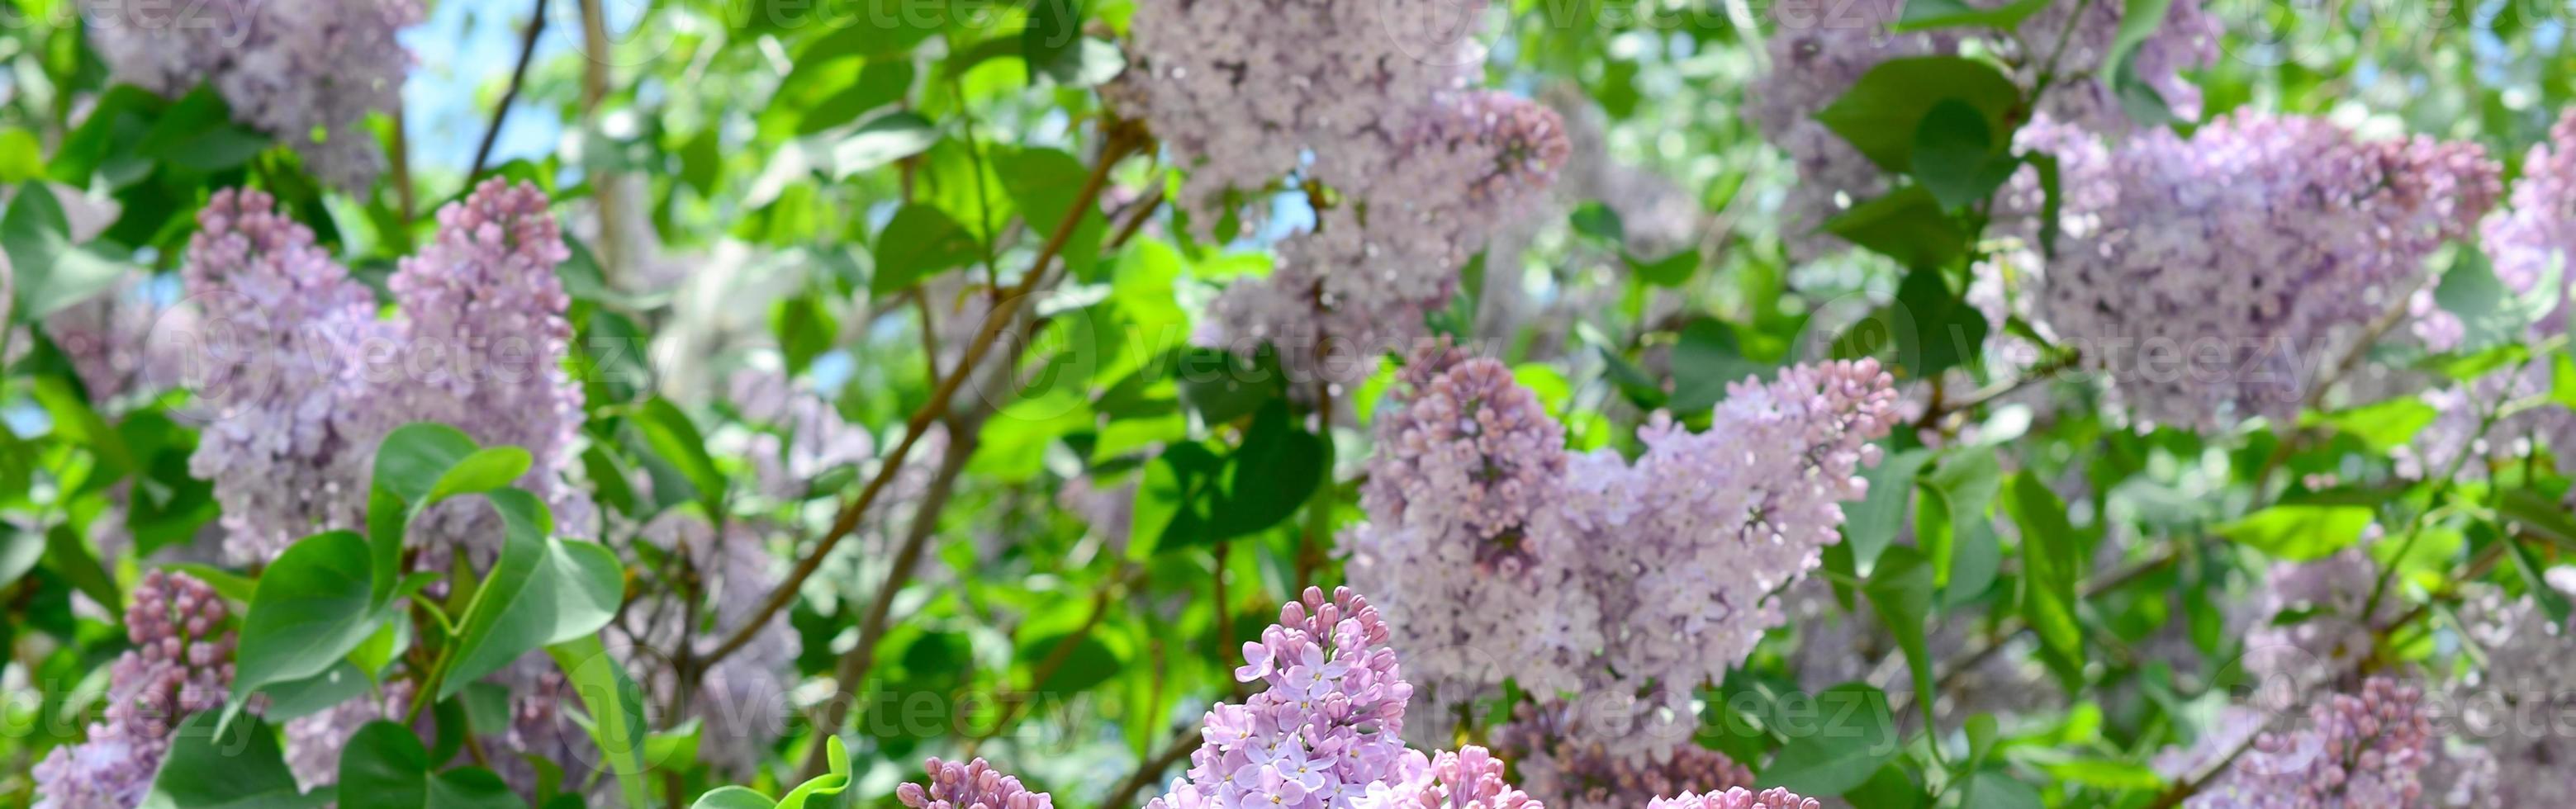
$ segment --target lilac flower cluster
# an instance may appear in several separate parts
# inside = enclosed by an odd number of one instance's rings
[[[546,499],[566,534],[588,533],[593,515],[585,494],[562,480],[582,415],[581,392],[562,369],[571,330],[562,315],[569,302],[552,270],[568,253],[538,191],[494,178],[440,213],[440,232],[418,256],[405,259],[389,282],[401,310],[396,319],[378,319],[373,294],[315,244],[311,231],[276,212],[270,197],[255,191],[222,191],[203,211],[183,269],[191,302],[203,310],[201,334],[205,343],[195,385],[208,422],[191,464],[194,475],[216,481],[229,559],[242,564],[265,562],[295,540],[320,530],[360,526],[375,447],[390,430],[415,420],[455,425],[481,443],[524,446],[536,461],[519,484]],[[414,525],[415,539],[431,547],[464,549],[483,562],[497,552],[500,534],[487,507],[461,502],[439,507]]]
[[[1688,743],[1675,748],[1668,759],[1643,761],[1609,755],[1601,743],[1580,741],[1584,734],[1570,725],[1574,718],[1572,706],[1524,704],[1516,707],[1514,721],[1493,731],[1494,749],[1513,762],[1526,788],[1557,809],[1633,809],[1660,796],[1721,792],[1754,784],[1752,772],[1721,753]]]
[[[1269,278],[1238,282],[1219,298],[1200,342],[1246,351],[1271,343],[1293,371],[1342,383],[1366,377],[1383,353],[1404,348],[1422,333],[1422,314],[1449,301],[1458,269],[1503,223],[1527,211],[1568,157],[1566,134],[1554,111],[1526,99],[1472,89],[1482,75],[1483,47],[1467,36],[1485,7],[1480,1],[1213,0],[1142,6],[1131,21],[1132,69],[1110,93],[1119,106],[1145,120],[1188,174],[1180,201],[1203,226],[1233,214],[1258,222],[1273,188],[1304,186],[1317,218],[1314,230],[1281,243],[1277,268]]]
[[[55,748],[33,771],[38,809],[128,809],[142,804],[176,727],[189,714],[221,707],[226,699],[233,674],[234,639],[225,602],[207,584],[187,575],[156,570],[146,573],[124,614],[128,639],[134,644],[110,668],[107,702],[101,721],[91,723],[84,742]]]
[[[755,474],[764,492],[779,498],[802,497],[809,483],[833,468],[864,463],[874,457],[874,440],[864,428],[849,425],[827,400],[812,392],[798,389],[793,380],[775,371],[746,369],[730,377],[728,398],[744,419],[777,431],[756,436],[749,448]]]
[[[2246,628],[2243,664],[2249,672],[2261,678],[2288,677],[2286,685],[2297,688],[2322,686],[2369,657],[2375,649],[2375,629],[2397,619],[2406,609],[2392,582],[2375,606],[2368,603],[2381,580],[2381,569],[2360,546],[2306,563],[2277,563],[2267,575],[2264,585],[2250,601],[2251,625]],[[2368,529],[2368,537],[2375,540],[2379,530],[2375,525]]]
[[[930,757],[924,766],[928,778],[927,785],[906,783],[897,788],[896,797],[903,805],[912,809],[1052,809],[1052,797],[1047,793],[1027,790],[1017,778],[997,771],[980,757],[966,764]]]
[[[314,242],[313,232],[276,211],[272,198],[258,190],[219,190],[199,214],[200,231],[192,237],[182,272],[190,303],[200,309],[203,327],[200,336],[191,382],[206,422],[191,462],[191,474],[211,481],[222,510],[226,558],[241,565],[271,560],[294,541],[322,529],[361,526],[372,451],[387,429],[381,395],[372,389],[360,359],[366,346],[394,340],[395,330],[376,319],[373,294]]]
[[[1845,208],[1889,191],[1892,179],[1844,139],[1814,118],[1879,64],[1899,58],[1953,54],[1972,41],[1984,45],[2011,66],[2016,84],[2035,88],[2044,74],[2053,79],[2033,117],[2119,137],[2135,128],[2109,86],[2107,59],[2125,13],[2121,4],[2059,0],[2046,4],[2011,30],[1965,34],[1960,28],[1901,33],[1892,30],[1905,5],[1897,0],[1832,1],[1800,0],[1773,6],[1776,29],[1766,44],[1771,68],[1749,88],[1748,115],[1768,140],[1788,153],[1800,179],[1783,204],[1784,236],[1799,257],[1816,257],[1843,246],[1818,228]],[[2179,73],[2216,61],[2219,23],[2194,0],[2173,3],[2156,31],[2137,47],[2132,65],[2137,78],[2160,95],[2182,118],[2196,118],[2200,94]]]
[[[2524,337],[2534,343],[2566,334],[2569,294],[2576,284],[2576,218],[2576,111],[2569,111],[2553,126],[2548,141],[2529,150],[2505,210],[2482,223],[2482,239],[2496,280],[2513,296],[2545,295],[2553,304],[2532,324]],[[2561,407],[2542,407],[2502,416],[2483,435],[2478,431],[2487,411],[2551,389],[2550,364],[2536,362],[2499,370],[2472,381],[2422,395],[2438,412],[2437,420],[2397,453],[2400,474],[2418,478],[2439,475],[2468,452],[2470,462],[2461,464],[2462,475],[2482,478],[2487,470],[2475,460],[2518,456],[2531,450],[2530,438],[2546,439],[2553,448],[2562,471],[2576,470],[2576,415]],[[2455,349],[2463,328],[2456,316],[2432,307],[2430,292],[2418,294],[2414,332],[2432,351]]]
[[[1371,520],[1346,535],[1351,580],[1389,593],[1396,638],[1443,706],[1469,701],[1510,678],[1535,694],[1570,691],[1648,701],[1634,717],[1587,717],[1575,742],[1602,744],[1612,758],[1631,760],[1668,753],[1687,738],[1689,690],[1739,664],[1762,634],[1784,620],[1771,594],[1819,564],[1822,548],[1839,539],[1840,501],[1860,499],[1867,489],[1857,472],[1878,459],[1872,440],[1886,434],[1898,417],[1892,378],[1869,360],[1787,368],[1769,383],[1751,379],[1734,384],[1705,433],[1691,434],[1660,413],[1639,433],[1646,450],[1633,464],[1613,449],[1566,456],[1558,429],[1499,364],[1434,349],[1415,359],[1380,426],[1381,449],[1363,499]]]
[[[1420,752],[1407,751],[1397,779],[1370,785],[1365,795],[1351,802],[1353,809],[1544,809],[1543,804],[1506,781],[1505,762],[1479,747],[1467,746],[1455,752],[1441,751],[1426,759]]]
[[[1375,419],[1378,446],[1361,499],[1371,521],[1355,527],[1344,538],[1349,581],[1362,590],[1385,594],[1376,601],[1390,620],[1395,646],[1406,651],[1434,703],[1445,708],[1476,698],[1516,673],[1524,687],[1541,692],[1581,687],[1572,674],[1577,656],[1599,643],[1590,635],[1549,636],[1552,625],[1577,633],[1591,632],[1590,622],[1575,618],[1590,602],[1574,579],[1577,548],[1539,544],[1559,537],[1532,534],[1529,524],[1547,507],[1567,468],[1562,428],[1500,362],[1433,345],[1415,355]],[[1529,665],[1532,654],[1551,661],[1541,673]],[[1558,617],[1534,622],[1532,614]]]
[[[419,0],[238,0],[209,3],[175,3],[144,0],[81,0],[93,44],[116,78],[173,98],[209,83],[228,103],[236,121],[284,140],[306,156],[314,175],[353,194],[370,188],[386,161],[364,121],[370,113],[394,110],[413,58],[395,37],[398,30],[423,19]]]
[[[2045,274],[2039,314],[2058,335],[2080,347],[2085,368],[2105,373],[2137,419],[2209,428],[2256,414],[2281,419],[2294,415],[2320,365],[2422,283],[2426,259],[2443,241],[2466,235],[2500,193],[2499,167],[2474,144],[2437,142],[2424,137],[2366,143],[2325,120],[2237,113],[2204,126],[2187,139],[2160,130],[2130,140],[2095,161],[2076,151],[2061,155],[2068,186],[2108,189],[2100,195],[2069,196],[2066,236]]]
[[[2476,594],[2460,611],[2465,638],[2484,654],[2484,660],[2467,678],[2451,687],[2451,701],[2458,706],[2456,726],[2465,749],[2452,752],[2435,764],[2448,781],[2440,791],[2448,806],[2554,806],[2576,801],[2576,771],[2565,764],[2576,749],[2565,736],[2562,720],[2576,710],[2576,692],[2567,685],[2576,665],[2576,627],[2553,621],[2530,595],[2508,600],[2493,591]],[[2563,596],[2576,588],[2576,569],[2552,568],[2546,582]],[[2436,780],[2428,771],[2428,788]]]
[[[1400,738],[1412,687],[1402,677],[1396,653],[1388,647],[1389,627],[1365,597],[1339,587],[1328,601],[1320,588],[1308,588],[1302,600],[1284,605],[1279,623],[1266,629],[1260,641],[1244,643],[1245,664],[1233,672],[1240,683],[1262,682],[1264,688],[1240,705],[1218,704],[1203,719],[1202,746],[1193,753],[1187,779],[1148,804],[1148,809],[1239,809],[1255,806],[1301,809],[1345,807],[1367,795],[1371,785],[1397,780],[1410,755]]]
[[[1744,787],[1733,787],[1721,792],[1682,795],[1670,798],[1657,798],[1647,803],[1647,809],[1821,809],[1822,803],[1818,799],[1801,796],[1784,788],[1773,788],[1756,792]]]
[[[2382,676],[2366,680],[2358,694],[2334,694],[2310,706],[2304,726],[2284,732],[2261,732],[2224,771],[2183,804],[2190,809],[2332,809],[2338,807],[2416,806],[2424,791],[2419,775],[2433,757],[2432,725],[2423,710],[2421,691]],[[2170,765],[2185,761],[2217,762],[2243,743],[2243,734],[2222,732],[2204,735],[2201,744],[2226,746],[2192,753],[2170,751],[2159,763]],[[2192,777],[2198,773],[2167,769],[2170,777]]]
[[[1869,441],[1885,436],[1898,420],[1893,379],[1871,360],[1785,367],[1771,383],[1753,379],[1731,384],[1707,431],[1693,435],[1660,414],[1638,432],[1644,451],[1633,465],[1609,448],[1571,458],[1553,508],[1533,531],[1540,545],[1583,549],[1573,561],[1597,610],[1599,653],[1580,673],[1590,692],[1643,697],[1650,705],[1630,728],[1613,721],[1586,723],[1614,756],[1656,755],[1684,742],[1694,721],[1688,695],[1699,683],[1722,679],[1783,616],[1774,594],[1820,564],[1822,548],[1840,539],[1841,502],[1863,499],[1868,486],[1858,472],[1878,462],[1878,448]]]
[[[568,535],[591,535],[595,516],[586,494],[564,481],[574,459],[571,448],[584,417],[582,392],[564,369],[573,330],[564,315],[571,302],[553,269],[571,256],[542,191],[495,178],[484,181],[466,199],[439,210],[437,235],[417,255],[403,259],[387,283],[404,318],[404,368],[379,391],[405,421],[432,421],[455,426],[485,445],[514,445],[529,451],[535,463],[516,484],[548,501],[559,530]],[[438,506],[416,523],[414,533],[434,546],[454,544],[481,564],[498,555],[500,531],[489,508],[470,501]]]

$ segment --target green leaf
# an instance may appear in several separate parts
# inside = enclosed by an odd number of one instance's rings
[[[527,805],[493,772],[473,767],[432,774],[431,755],[411,730],[396,722],[377,719],[361,727],[343,747],[337,775],[337,805],[342,809],[519,809]]]
[[[67,219],[53,193],[41,182],[31,181],[20,185],[0,221],[0,246],[14,272],[15,305],[9,307],[9,317],[17,322],[32,323],[103,292],[126,274],[126,266],[84,248],[74,246],[70,240]]]
[[[209,85],[200,85],[165,111],[135,147],[136,154],[196,172],[212,172],[239,167],[268,147],[271,138],[234,124],[232,113],[223,98]],[[290,146],[306,147],[310,138],[288,138]]]
[[[854,784],[849,755],[838,734],[826,737],[828,768],[826,773],[804,782],[788,793],[777,805],[776,809],[803,809],[839,806],[846,797],[842,794]]]
[[[2519,539],[2512,537],[2491,540],[2503,542],[2525,584],[2526,591],[2541,608],[2553,626],[2565,626],[2571,614],[2570,600],[2565,595],[2545,580],[2545,567]],[[2482,524],[2476,528],[2482,530],[2487,527]]]
[[[837,181],[881,167],[894,161],[922,153],[938,142],[940,135],[936,126],[926,118],[912,112],[896,111],[873,117],[830,147],[831,165],[830,177]]]
[[[797,53],[796,63],[824,62],[843,57],[856,57],[870,60],[903,55],[938,31],[945,15],[890,14],[881,20],[871,20],[869,24],[836,26],[832,32],[816,40]]]
[[[1907,173],[1913,170],[1913,146],[1925,118],[1942,102],[1954,100],[1972,108],[1983,120],[1989,133],[2012,132],[2015,112],[2020,103],[2020,90],[1990,63],[1955,56],[1928,56],[1888,60],[1870,69],[1855,85],[1814,117],[1839,134],[1879,166],[1891,172]]]
[[[123,603],[112,577],[68,523],[57,523],[47,529],[43,543],[45,566],[96,603],[106,605]]]
[[[1919,265],[1901,281],[1890,320],[1896,332],[1898,354],[1894,362],[1915,378],[1930,379],[1949,369],[1972,364],[1980,358],[1990,325],[1982,313],[1964,300],[1964,292],[1952,292],[1941,270]]]
[[[1219,349],[1193,348],[1183,353],[1173,365],[1179,399],[1210,425],[1229,423],[1258,411],[1267,403],[1284,395],[1284,376],[1275,363],[1266,356],[1257,360],[1244,358]]]
[[[44,534],[23,528],[13,523],[0,522],[0,589],[14,583],[31,570],[46,556],[48,543]]]
[[[635,421],[653,454],[671,464],[696,491],[696,497],[710,514],[721,513],[726,490],[726,481],[707,452],[705,439],[685,412],[665,398],[657,397],[646,403]]]
[[[371,554],[371,603],[382,606],[388,599],[399,576],[400,554],[410,520],[429,507],[451,496],[483,492],[505,485],[525,473],[531,462],[527,451],[514,447],[478,448],[473,439],[454,427],[430,422],[414,422],[393,430],[380,445],[373,465],[368,514]]]
[[[44,178],[45,168],[41,143],[33,132],[20,127],[0,128],[0,183],[19,183]]]
[[[749,788],[738,786],[725,786],[703,793],[692,805],[692,809],[775,809],[777,803],[765,795]]]
[[[2576,552],[2576,518],[2571,518],[2555,497],[2528,489],[2517,488],[2506,491],[2499,505],[2500,513],[2525,530],[2549,540],[2564,553]]]
[[[168,750],[151,786],[154,797],[147,806],[162,800],[175,809],[291,809],[326,805],[334,796],[328,792],[302,793],[284,761],[275,730],[255,716],[225,726],[213,712],[200,712],[183,720],[170,738]]]
[[[1712,409],[1725,395],[1727,385],[1770,372],[1772,365],[1745,358],[1733,327],[1715,318],[1699,317],[1683,325],[1671,355],[1674,390],[1666,406],[1677,413],[1699,413]]]
[[[2388,400],[2324,415],[2320,420],[2339,432],[2359,439],[2374,451],[2383,453],[2411,443],[2416,435],[2436,419],[2438,412],[2430,405],[2418,398],[2407,397]]]
[[[642,692],[594,633],[546,647],[587,711],[584,726],[618,782],[629,807],[648,807],[648,793],[643,780],[644,767],[641,756],[647,743]]]
[[[1869,483],[1868,494],[1862,501],[1845,505],[1846,517],[1843,527],[1844,542],[1851,546],[1856,565],[1870,566],[1888,546],[1902,526],[1915,491],[1914,478],[1933,457],[1930,451],[1918,448],[1894,453],[1885,457],[1879,465],[1865,471],[1863,476]]]
[[[908,60],[873,61],[866,64],[854,82],[836,92],[806,111],[798,122],[797,135],[804,136],[816,134],[857,120],[859,116],[902,99],[912,86],[916,72],[914,65]],[[713,139],[708,139],[709,149],[713,149]],[[693,177],[684,169],[684,178]],[[798,69],[801,75],[805,67],[800,64]],[[697,179],[689,179],[693,186],[697,184]]]
[[[454,656],[438,687],[436,700],[445,701],[485,674],[502,669],[528,651],[590,635],[606,625],[620,608],[624,587],[623,569],[614,553],[594,543],[566,541],[545,536],[546,509],[533,495],[512,488],[489,495],[504,517],[507,537],[500,557],[473,597],[460,621]]]
[[[2038,10],[2047,6],[2051,0],[2021,0],[1996,8],[1978,8],[1960,0],[1907,0],[1900,18],[1891,30],[1899,33],[1950,27],[1977,26],[2010,31]]]
[[[1034,0],[1030,4],[1027,24],[1021,32],[1020,53],[1033,74],[1047,66],[1053,66],[1070,54],[1077,59],[1083,38],[1081,32],[1083,9],[1073,0]]]
[[[1937,198],[1917,184],[1862,203],[1827,221],[1822,229],[1856,245],[1885,255],[1910,268],[1930,268],[1944,266],[1965,253],[1970,238],[1946,212]]]
[[[1625,242],[1623,222],[1618,213],[1599,201],[1586,201],[1569,214],[1569,221],[1576,232],[1610,245],[1619,245]]]
[[[1995,166],[2011,162],[2003,153],[2003,144],[1978,108],[1957,99],[1945,99],[1934,105],[1919,122],[1912,147],[1913,173],[1917,180],[1944,208],[1959,208],[1987,198],[2009,175],[2009,170],[1998,171]]]
[[[970,233],[939,207],[925,203],[915,203],[901,207],[878,236],[874,249],[874,273],[870,280],[871,296],[882,298],[909,288],[918,282],[973,262],[981,256],[978,243]]]
[[[2285,504],[2270,507],[2215,528],[2217,534],[2231,541],[2257,549],[2283,561],[2304,562],[2319,559],[2356,544],[2373,518],[2372,508],[2360,505]]]
[[[1221,497],[1211,516],[1209,539],[1221,540],[1258,532],[1287,519],[1310,498],[1326,476],[1329,449],[1322,438],[1293,424],[1284,399],[1275,399],[1256,415],[1241,444],[1229,460]]]
[[[1651,285],[1667,288],[1678,288],[1687,282],[1697,271],[1701,263],[1701,253],[1696,249],[1689,249],[1658,259],[1649,261],[1623,251],[1622,258],[1631,274]]]
[[[2448,268],[2443,271],[2434,293],[2437,306],[2460,321],[2462,333],[2458,351],[2471,352],[2521,340],[2531,326],[2547,316],[2557,305],[2563,266],[2555,262],[2544,268],[2543,277],[2532,281],[2534,287],[2518,293],[2504,284],[2494,273],[2491,263],[2480,250],[2459,250]]]
[[[1848,683],[1831,687],[1816,695],[1818,716],[1824,724],[1811,732],[1793,736],[1761,771],[1756,782],[1763,788],[1782,787],[1804,795],[1840,795],[1861,786],[1904,748],[1892,721],[1887,698],[1880,690],[1862,683]]]
[[[270,699],[261,716],[271,722],[280,722],[319,712],[345,702],[371,690],[375,686],[360,668],[344,659],[334,663],[324,672],[304,679],[272,684],[259,690]]]
[[[1051,698],[1088,691],[1116,676],[1125,664],[1118,652],[1093,632],[1082,635],[1068,651],[1063,662],[1044,683],[1033,685],[1033,691]],[[1054,655],[1059,647],[1072,633],[1055,633],[1025,641],[1018,646],[1015,659],[1024,667],[1033,668]]]
[[[1966,804],[1986,809],[2040,809],[2043,805],[2039,793],[2030,786],[2012,778],[2002,770],[1986,769],[1973,774],[1964,788],[1968,797]]]
[[[1033,228],[1048,234],[1080,205],[1081,217],[1059,252],[1074,277],[1090,279],[1108,226],[1097,205],[1086,205],[1080,195],[1092,172],[1077,158],[1063,150],[1032,148],[1003,152],[994,157],[1005,191]],[[1041,5],[1060,4],[1070,0],[1041,0]]]
[[[334,531],[309,537],[292,545],[264,570],[241,621],[233,693],[245,696],[271,684],[302,680],[322,673],[369,638],[388,616],[371,598],[368,541],[349,531]],[[228,721],[246,702],[236,697],[224,709]]]
[[[1029,63],[1040,73],[1069,88],[1088,88],[1109,82],[1122,74],[1128,58],[1116,43],[1096,37],[1084,37],[1076,45],[1054,56],[1050,61]]]
[[[1129,558],[1144,559],[1163,549],[1196,546],[1206,541],[1210,511],[1224,462],[1203,444],[1187,442],[1172,444],[1146,468],[1137,490],[1129,542]]]
[[[1934,588],[1933,571],[1920,553],[1911,547],[1899,546],[1886,549],[1862,590],[1882,623],[1897,640],[1911,672],[1916,695],[1934,694],[1932,668],[1926,645],[1926,627],[1930,625],[1932,596]],[[1928,727],[1933,720],[1933,700],[1918,698],[1915,702],[1923,712]]]
[[[820,295],[806,294],[781,300],[771,309],[770,326],[777,339],[789,376],[801,375],[813,360],[835,346],[839,337],[838,319]]]
[[[2020,611],[2046,647],[2071,666],[2083,660],[2083,634],[2075,613],[2076,587],[2081,565],[2076,533],[2067,520],[2065,504],[2032,474],[2013,475],[2007,507],[2021,531],[2022,585]]]

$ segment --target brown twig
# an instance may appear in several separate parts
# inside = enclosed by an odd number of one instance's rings
[[[547,24],[547,0],[535,0],[532,4],[531,19],[526,29],[517,61],[503,95],[495,109],[492,119],[479,145],[467,177],[468,187],[484,172],[498,136],[521,90],[540,36]]]
[[[854,499],[845,502],[828,531],[742,629],[705,657],[709,666],[746,645],[769,618],[796,598],[803,582],[811,577],[841,540],[853,533],[931,425],[947,412],[952,400],[1007,327],[1017,320],[1019,309],[1033,296],[1041,279],[1047,277],[1050,263],[1062,252],[1084,214],[1105,186],[1110,168],[1130,151],[1137,141],[1132,131],[1116,130],[1104,148],[1099,161],[1064,218],[1010,295],[999,301],[954,368],[944,376],[928,400],[908,419],[906,433]],[[964,437],[951,435],[952,453]]]
[[[1161,774],[1190,756],[1200,745],[1200,734],[1195,722],[1180,731],[1168,745],[1151,759],[1140,764],[1137,770],[1110,791],[1100,805],[1106,809],[1133,806],[1137,795],[1158,780]]]

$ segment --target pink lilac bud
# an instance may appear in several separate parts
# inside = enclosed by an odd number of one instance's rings
[[[969,763],[945,762],[935,756],[925,761],[926,784],[905,783],[897,787],[896,796],[903,805],[912,809],[1052,809],[1052,798],[1048,793],[1026,790],[1019,779],[994,769],[980,756]]]
[[[1407,751],[1398,778],[1369,786],[1365,795],[1350,804],[1356,809],[1544,809],[1544,805],[1505,780],[1505,763],[1482,748],[1469,745],[1455,752],[1442,751],[1426,760],[1420,752]]]
[[[2333,694],[2309,707],[2304,724],[2254,735],[2251,746],[2183,805],[2189,809],[2329,809],[2336,807],[2417,806],[2424,793],[2419,775],[2434,755],[2430,721],[2423,711],[2421,691],[2382,676],[2367,679],[2358,694]],[[2191,754],[2169,753],[2164,762],[2223,760],[2244,737],[2234,733],[2209,733],[2200,742],[2228,747]],[[2167,772],[2171,778],[2197,777],[2197,773]]]
[[[124,614],[128,639],[135,645],[112,664],[102,719],[89,725],[85,741],[56,748],[34,770],[36,806],[48,809],[130,808],[142,803],[175,729],[189,715],[223,706],[233,677],[234,633],[230,630],[228,605],[209,585],[184,574],[156,570],[146,573]]]
[[[368,189],[386,161],[365,123],[369,114],[394,110],[399,105],[401,85],[414,60],[397,39],[397,30],[422,20],[423,5],[416,0],[233,0],[173,3],[144,0],[82,0],[91,41],[116,78],[174,98],[208,83],[227,101],[235,121],[278,138],[306,157],[310,171],[326,182],[355,194]]]
[[[1346,806],[1368,794],[1371,786],[1397,780],[1408,760],[1419,764],[1421,756],[1406,749],[1400,738],[1412,688],[1402,677],[1396,653],[1386,646],[1390,630],[1369,601],[1347,588],[1337,588],[1329,601],[1322,590],[1309,587],[1302,600],[1284,605],[1279,623],[1265,630],[1260,640],[1244,643],[1245,665],[1234,670],[1237,681],[1263,685],[1241,705],[1220,704],[1203,719],[1202,746],[1193,753],[1186,780],[1176,782],[1170,792],[1149,802],[1149,809],[1262,806],[1297,809]]]
[[[1494,750],[1512,762],[1529,792],[1557,809],[1632,809],[1662,795],[1715,793],[1755,783],[1751,772],[1722,753],[1688,743],[1675,748],[1666,760],[1641,760],[1609,755],[1603,744],[1582,741],[1574,726],[1574,707],[1562,704],[1542,706],[1525,703],[1516,707],[1513,721],[1493,731]]]
[[[2424,137],[2368,143],[2321,119],[2239,113],[2204,126],[2187,139],[2162,130],[2138,136],[2093,161],[2080,152],[2060,155],[2069,184],[2112,189],[2107,201],[2067,208],[2068,229],[2045,273],[2039,315],[2065,342],[2077,348],[2086,368],[2106,374],[2134,417],[2151,422],[2214,428],[2248,416],[2292,418],[2325,363],[2424,282],[2426,258],[2445,241],[2464,236],[2499,195],[2499,168],[2473,143],[2439,143]]]
[[[1682,795],[1670,798],[1657,798],[1647,803],[1647,809],[1822,809],[1823,805],[1819,799],[1803,797],[1780,787],[1756,792],[1743,787],[1734,787],[1721,792]]]

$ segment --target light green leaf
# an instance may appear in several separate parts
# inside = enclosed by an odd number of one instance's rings
[[[981,255],[975,237],[946,212],[931,204],[916,203],[900,208],[878,236],[874,248],[875,265],[870,282],[870,295],[882,298],[912,287],[916,283],[973,262]]]
[[[1978,26],[2010,31],[2038,10],[2047,6],[2052,0],[2020,0],[1995,8],[1980,8],[1959,0],[1907,0],[1900,18],[1891,30],[1897,32],[1908,32],[1950,27]]]
[[[648,793],[643,780],[644,765],[641,757],[647,744],[642,692],[595,634],[546,647],[588,712],[583,724],[618,782],[629,806],[648,806]]]
[[[1904,749],[1891,718],[1886,694],[1863,683],[1848,683],[1831,687],[1816,695],[1818,714],[1825,722],[1811,733],[1793,736],[1761,771],[1757,780],[1762,787],[1783,787],[1803,795],[1840,795],[1859,787]]]
[[[829,772],[805,782],[789,792],[777,805],[776,809],[823,809],[840,805],[844,797],[843,793],[853,785],[850,758],[845,746],[837,734],[826,738]]]
[[[1845,542],[1850,545],[1856,565],[1864,568],[1872,565],[1902,527],[1909,507],[1913,501],[1916,475],[1934,457],[1930,451],[1918,448],[1894,453],[1885,457],[1879,465],[1863,472],[1869,485],[1868,494],[1862,501],[1845,505],[1846,517],[1843,527]]]
[[[2007,506],[2021,533],[2022,583],[2020,611],[2048,649],[2060,656],[2059,665],[2078,667],[2083,659],[2083,633],[2075,615],[2076,583],[2081,575],[2076,533],[2067,520],[2065,504],[2038,479],[2026,473],[2013,476]]]
[[[69,237],[68,221],[57,199],[41,180],[21,183],[0,220],[0,251],[4,251],[14,273],[15,305],[8,307],[10,319],[29,324],[99,294],[125,275],[126,266],[84,248],[74,246]]]
[[[2363,531],[2374,518],[2368,506],[2350,505],[2286,504],[2270,507],[2218,527],[2215,532],[2231,541],[2258,549],[2278,559],[2295,562],[2314,561],[2351,546],[2360,540]]]
[[[867,121],[832,145],[829,151],[832,166],[831,177],[837,181],[884,166],[897,160],[922,153],[939,141],[940,133],[932,122],[916,113],[897,111],[880,115]]]
[[[1916,695],[1934,694],[1932,668],[1927,649],[1925,627],[1930,626],[1932,594],[1934,589],[1933,571],[1919,552],[1910,547],[1896,546],[1886,550],[1862,589],[1882,623],[1896,638],[1910,670]],[[1928,724],[1933,721],[1933,700],[1919,698],[1915,700]]]
[[[692,805],[692,809],[775,809],[777,803],[763,794],[748,788],[739,786],[725,786],[710,791],[700,796]]]

